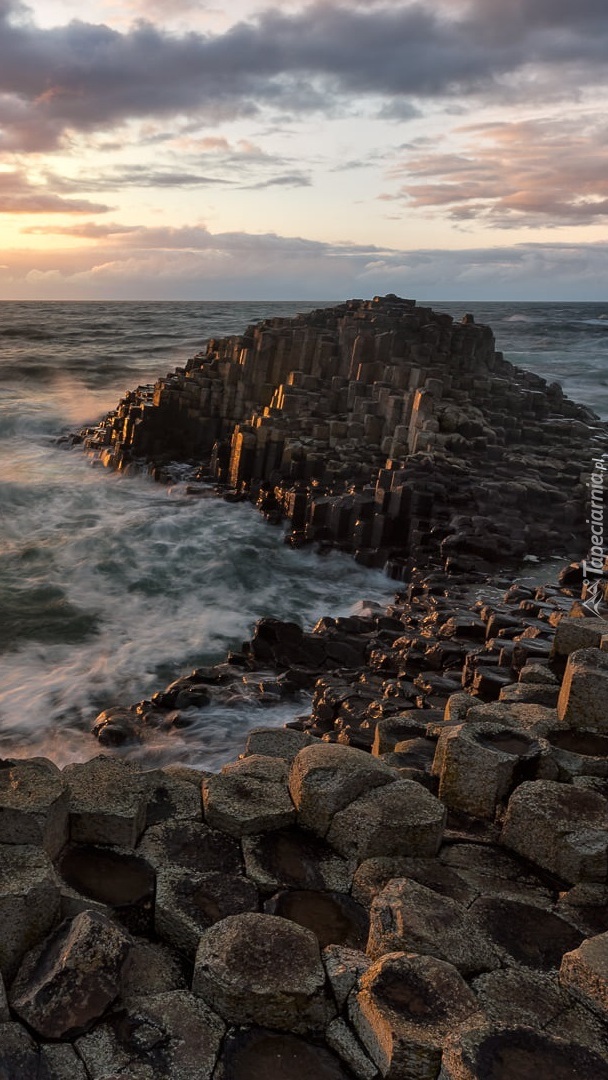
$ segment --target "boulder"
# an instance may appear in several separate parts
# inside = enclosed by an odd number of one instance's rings
[[[423,786],[412,780],[399,780],[387,785],[367,792],[335,814],[326,838],[328,842],[347,858],[353,858],[358,863],[375,856],[432,856],[438,851],[443,837],[446,815],[445,807]]]
[[[514,784],[525,779],[534,779],[541,752],[549,753],[548,744],[535,739],[518,729],[513,730],[491,722],[468,722],[441,734],[432,771],[439,773],[439,797],[449,808],[476,818],[493,820],[498,806],[507,797]]]
[[[238,837],[285,827],[295,822],[296,810],[291,800],[287,783],[287,765],[281,758],[253,755],[223,767],[221,774],[207,776],[203,779],[202,790],[205,821],[212,827]]]
[[[364,793],[376,788],[385,786],[395,780],[395,773],[391,768],[361,750],[337,744],[316,743],[300,751],[292,762],[289,777],[289,790],[297,811],[299,824],[323,836],[327,834],[335,814],[347,806]]]
[[[585,650],[590,648],[599,649],[602,637],[608,633],[608,621],[595,617],[584,617],[580,618],[562,618],[558,623],[553,643],[553,656],[563,658],[567,657],[572,653],[579,650]]]
[[[561,722],[578,730],[608,734],[608,654],[597,648],[589,648],[572,652],[568,659],[557,706],[558,717]]]
[[[501,843],[515,852],[572,884],[581,881],[606,881],[608,876],[608,801],[596,793],[551,781],[540,780],[521,784],[510,798],[501,836]]]
[[[457,967],[466,977],[497,968],[500,963],[499,953],[483,932],[478,920],[461,904],[411,880],[394,878],[373,902],[370,915],[370,931],[367,949],[368,955],[375,960],[387,953],[401,951],[435,957]]]
[[[131,1080],[211,1080],[226,1026],[202,1001],[186,990],[175,990],[131,1001],[126,1008],[113,1011],[108,1018],[91,1032],[78,1039],[76,1045],[91,1080],[109,1080],[116,1077]]]
[[[269,757],[279,757],[290,763],[303,748],[316,742],[312,736],[304,732],[286,728],[263,727],[254,729],[248,735],[245,748],[245,756],[258,755]]]
[[[2,845],[0,849],[0,972],[7,982],[12,979],[25,953],[36,945],[48,932],[59,918],[60,906],[60,886],[49,857],[39,847]]]
[[[432,957],[401,952],[394,952],[381,958],[361,977],[359,992],[351,997],[349,1015],[356,1032],[385,1080],[436,1080],[441,1063],[442,1049],[446,1037],[471,1020],[479,1011],[475,997],[458,971],[450,964]]]
[[[68,832],[68,789],[59,769],[52,762],[42,758],[0,760],[0,839],[3,844],[34,845],[42,847],[52,858],[57,855],[67,840]]]
[[[131,937],[97,911],[89,911],[67,920],[40,946],[27,955],[11,987],[10,1001],[13,1011],[37,1034],[46,1039],[70,1039],[88,1030],[102,1015],[119,994],[121,975],[131,947]]]
[[[608,1080],[608,1063],[592,1050],[579,1043],[522,1027],[486,1022],[451,1034],[446,1039],[442,1061],[441,1080],[505,1080],[581,1080],[588,1077],[594,1080]]]
[[[217,1069],[212,1080],[353,1080],[353,1074],[350,1069],[343,1065],[339,1058],[318,1040],[304,1039],[286,1032],[272,1031],[258,1027],[246,1029],[231,1029],[226,1037]]]
[[[606,1024],[608,1020],[608,932],[584,940],[580,946],[564,955],[559,974],[560,984],[587,1007],[597,1013]]]
[[[325,990],[325,974],[316,937],[309,931],[285,919],[275,916],[251,913],[231,916],[214,925],[202,935],[196,956],[192,990],[229,1022],[239,1025],[251,1023],[296,1033],[304,1033],[323,1030],[336,1013]]]
[[[146,824],[146,810],[149,794],[148,787],[141,770],[136,766],[121,759],[100,755],[84,763],[68,765],[63,771],[63,776],[69,788],[70,802],[70,836],[73,843],[112,845],[127,848],[134,848]]]

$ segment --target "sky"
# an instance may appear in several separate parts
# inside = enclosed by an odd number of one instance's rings
[[[226,0],[225,7],[191,0],[72,0],[0,0],[0,300],[199,300],[337,299],[390,292],[425,300],[608,300],[608,5],[605,0],[414,0]]]

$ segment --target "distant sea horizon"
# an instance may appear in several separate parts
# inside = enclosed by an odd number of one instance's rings
[[[272,316],[286,316],[343,301],[90,301],[0,301],[0,609],[0,755],[42,753],[63,764],[95,755],[100,748],[88,733],[93,719],[102,709],[143,699],[191,667],[214,662],[248,635],[256,618],[271,614],[310,626],[321,615],[348,611],[364,598],[386,603],[393,591],[389,580],[336,553],[322,560],[309,551],[293,551],[282,544],[282,530],[267,526],[249,505],[228,506],[220,500],[197,501],[178,486],[171,491],[143,479],[121,477],[93,467],[79,449],[68,451],[57,445],[57,436],[107,414],[129,388],[156,380],[203,349],[208,338],[240,333],[251,323]],[[608,418],[608,303],[427,301],[417,302],[460,318],[467,312],[493,328],[498,349],[513,363],[562,384],[567,395]],[[308,706],[303,703],[260,711],[248,708],[201,711],[188,731],[163,736],[145,751],[147,762],[183,761],[215,769],[238,753],[248,728],[264,723],[279,724]]]

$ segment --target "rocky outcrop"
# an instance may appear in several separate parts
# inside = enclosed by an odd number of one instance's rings
[[[389,559],[394,576],[401,576],[407,558],[436,555],[453,571],[476,570],[530,553],[568,553],[588,547],[585,476],[607,430],[590,411],[566,399],[559,386],[514,366],[496,351],[492,330],[468,317],[456,324],[451,317],[391,295],[367,301],[357,300],[290,319],[269,319],[248,328],[242,336],[210,340],[205,351],[155,384],[131,391],[108,418],[81,434],[87,450],[115,469],[146,469],[162,479],[169,461],[187,461],[199,467],[199,476],[255,500],[268,518],[288,520],[293,543],[319,542],[341,546],[366,564],[383,566]]]

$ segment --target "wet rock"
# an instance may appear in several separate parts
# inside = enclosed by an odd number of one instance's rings
[[[0,836],[3,844],[36,845],[43,847],[51,857],[56,856],[66,842],[68,833],[68,790],[59,770],[52,762],[43,758],[0,760]]]
[[[167,868],[159,872],[157,886],[154,922],[156,932],[160,938],[190,957],[195,953],[202,934],[208,927],[231,915],[259,910],[259,897],[255,885],[242,876],[221,871],[198,873],[177,868]]]
[[[321,949],[331,944],[342,945],[356,949],[364,949],[366,944],[369,931],[369,920],[365,909],[349,896],[335,892],[308,890],[283,890],[268,900],[265,905],[265,912],[289,919],[313,932],[318,939]]]
[[[359,993],[352,1000],[349,1011],[352,1024],[383,1078],[389,1080],[434,1080],[438,1076],[444,1040],[478,1013],[478,1002],[454,966],[434,958],[397,952],[381,958],[361,977]]]
[[[557,708],[559,720],[571,727],[580,730],[608,734],[608,654],[598,649],[591,648],[576,651],[570,654],[563,679]]]
[[[359,863],[365,859],[377,856],[433,856],[439,848],[443,835],[446,813],[445,808],[432,794],[419,784],[410,780],[398,780],[387,786],[374,789],[358,798],[335,815],[327,835],[327,841],[346,857],[351,857]]]
[[[285,919],[263,914],[243,914],[229,917],[214,925],[202,935],[196,957],[192,990],[228,1021],[239,1024],[254,1023],[284,1031],[300,1033],[322,1030],[333,1017],[335,1011],[325,992],[325,974],[316,937],[309,931]]]
[[[127,848],[134,848],[145,826],[148,792],[142,772],[138,767],[120,759],[100,755],[83,764],[72,764],[63,769],[63,776],[69,788],[70,800],[70,838],[74,843],[110,845]]]
[[[274,892],[280,888],[301,889],[323,889],[346,892],[350,889],[352,874],[350,864],[324,841],[313,833],[296,827],[242,838],[242,845],[247,876],[264,892]]]
[[[108,907],[108,913],[134,933],[144,933],[152,929],[155,886],[156,880],[154,870],[144,859],[135,856],[132,852],[85,845],[70,845],[63,853],[58,863],[58,870],[63,880],[73,892],[62,895],[62,910],[64,915],[74,915],[91,907],[91,900]]]
[[[488,722],[470,722],[446,731],[440,738],[432,771],[439,772],[439,798],[450,808],[477,818],[493,820],[498,806],[505,799],[518,781],[535,778],[539,759],[543,749],[548,753],[548,745],[532,738],[524,732]]]
[[[352,1080],[353,1075],[327,1047],[308,1037],[304,1040],[292,1034],[266,1030],[257,1026],[247,1030],[237,1030],[229,1033],[224,1044],[222,1056],[212,1080],[297,1080]]]
[[[578,1080],[582,1077],[592,1077],[596,1080],[606,1080],[608,1076],[608,1065],[598,1054],[575,1042],[551,1036],[525,1028],[486,1023],[449,1036],[446,1041],[442,1063],[441,1080],[495,1080]]]
[[[134,1080],[211,1080],[225,1029],[224,1022],[189,991],[177,990],[130,1002],[127,1008],[116,1010],[93,1031],[77,1040],[77,1049],[85,1064],[89,1080],[108,1080],[119,1077]]]
[[[297,811],[299,824],[325,837],[335,815],[364,792],[394,782],[395,774],[389,767],[360,750],[350,747],[335,745],[316,744],[305,748],[298,753],[291,766],[289,777],[289,790]]]
[[[323,951],[323,960],[329,981],[339,1010],[343,1008],[350,993],[357,983],[361,975],[368,970],[372,962],[366,954],[358,950],[341,945],[329,945]]]
[[[501,843],[536,864],[556,874],[567,882],[590,881],[606,882],[608,874],[608,801],[596,794],[551,781],[536,781],[522,784],[510,798],[501,837]]]
[[[479,921],[461,904],[411,880],[394,878],[373,902],[370,915],[370,933],[366,952],[375,960],[387,953],[401,951],[431,956],[455,965],[466,977],[497,968],[500,963],[498,952],[482,931]]]
[[[560,970],[560,984],[587,1007],[597,1013],[605,1023],[608,1018],[608,932],[583,940],[579,947],[566,953],[563,958]]]
[[[205,776],[202,787],[205,819],[209,825],[237,837],[282,828],[295,822],[296,811],[290,797],[287,781],[287,766],[283,759],[258,755],[252,755],[223,768],[221,774]]]
[[[100,1018],[119,993],[121,974],[129,953],[132,939],[100,913],[91,910],[63,923],[44,944],[26,957],[12,985],[10,998],[12,1010],[37,1034],[46,1039],[69,1039],[85,1032]]]
[[[0,972],[6,981],[10,982],[26,952],[35,946],[48,932],[59,918],[60,904],[60,887],[50,859],[41,849],[29,846],[3,845],[0,854]]]

